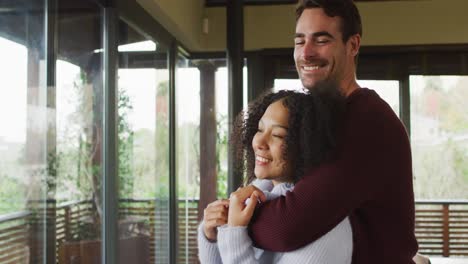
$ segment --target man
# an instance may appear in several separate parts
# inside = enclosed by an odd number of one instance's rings
[[[417,244],[414,234],[414,198],[412,182],[412,170],[410,146],[407,134],[403,126],[391,109],[374,91],[359,87],[356,81],[356,59],[360,46],[362,31],[360,15],[352,0],[304,0],[299,3],[296,11],[297,17],[294,54],[297,71],[304,87],[311,90],[320,81],[335,81],[340,84],[342,91],[347,97],[347,111],[334,159],[307,172],[301,181],[297,183],[295,189],[284,197],[263,203],[258,207],[250,224],[250,234],[257,247],[273,251],[289,251],[297,249],[316,240],[329,231],[347,216],[350,217],[353,234],[353,264],[377,263],[400,264],[414,263],[412,259],[417,250]],[[230,197],[243,202],[256,188],[251,185],[232,194]]]

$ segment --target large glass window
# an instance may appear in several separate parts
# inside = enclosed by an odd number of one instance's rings
[[[90,2],[82,1],[78,2],[58,1],[56,6],[45,13],[43,0],[1,3],[0,24],[0,38],[2,85],[0,122],[4,125],[0,131],[0,150],[2,173],[0,180],[0,259],[20,263],[70,263],[75,259],[86,259],[90,263],[99,258],[101,226],[102,212],[101,191],[102,165],[102,84],[101,53],[96,51],[102,49],[101,30],[101,8]],[[92,241],[88,251],[76,252],[80,247],[79,241]]]
[[[411,109],[411,137],[415,183],[415,194],[417,199],[468,199],[468,180],[468,109],[465,104],[468,97],[468,91],[466,87],[468,77],[464,76],[410,76]]]
[[[179,209],[178,212],[178,263],[194,263],[198,260],[197,253],[196,230],[198,219],[198,202],[200,195],[200,119],[200,72],[197,68],[190,65],[189,60],[178,56],[176,68],[176,155],[177,181],[177,192]]]
[[[73,3],[66,1],[58,1],[58,9],[56,15],[57,30],[55,31],[57,42],[56,50],[55,79],[56,91],[48,94],[49,98],[55,102],[54,110],[56,117],[56,131],[49,129],[48,139],[55,142],[55,152],[48,154],[49,173],[48,178],[48,199],[55,202],[54,214],[49,214],[55,223],[58,257],[58,263],[71,263],[78,258],[93,263],[100,260],[101,236],[103,213],[102,190],[102,151],[104,134],[102,117],[103,101],[102,76],[102,38],[99,33],[102,25],[101,8],[90,2]],[[50,250],[52,240],[49,236],[46,243]],[[82,247],[87,248],[78,251]],[[53,40],[50,45],[54,44]]]
[[[119,24],[120,31],[119,40],[118,101],[119,113],[118,123],[119,181],[119,219],[118,223],[120,246],[123,250],[120,251],[119,263],[149,263],[169,263],[169,235],[167,227],[169,223],[169,88],[169,73],[167,59],[167,48],[159,43],[148,39],[121,20]]]
[[[49,112],[53,118],[55,109],[48,110],[46,102],[47,94],[43,76],[45,63],[44,57],[45,53],[44,22],[45,11],[42,5],[30,2],[21,4],[12,1],[0,3],[0,59],[0,72],[2,77],[0,81],[0,197],[0,259],[4,261],[8,260],[15,263],[44,263],[42,257],[44,253],[45,241],[41,238],[45,236],[44,220],[40,217],[44,214],[46,191],[44,187],[47,176],[47,117]],[[35,12],[25,12],[32,9]]]

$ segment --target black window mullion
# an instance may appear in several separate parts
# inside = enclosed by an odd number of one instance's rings
[[[102,195],[103,204],[102,235],[102,264],[114,264],[118,263],[117,257],[118,247],[118,230],[117,226],[118,216],[118,130],[117,126],[118,118],[118,101],[117,78],[117,62],[118,58],[117,49],[117,18],[115,6],[111,5],[103,8],[103,22],[102,26],[103,42],[103,99],[103,149],[102,153],[103,157],[103,182],[102,186],[103,190]]]
[[[175,74],[177,50],[177,45],[174,40],[170,46],[168,63],[169,71],[169,173],[170,177],[169,182],[169,249],[169,263],[174,264],[177,262],[177,228],[178,224],[177,217],[178,206],[177,195],[177,188],[176,151],[176,108]]]

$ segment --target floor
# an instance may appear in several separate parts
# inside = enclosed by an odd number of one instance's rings
[[[430,257],[431,263],[432,264],[468,264],[468,258],[452,258],[434,257]]]

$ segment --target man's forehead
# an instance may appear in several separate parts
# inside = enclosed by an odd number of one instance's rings
[[[313,27],[313,28],[322,27],[322,29],[316,29],[319,31],[326,29],[330,30],[330,28],[334,28],[339,29],[341,21],[341,17],[337,16],[330,17],[324,12],[322,8],[306,8],[296,22],[296,31],[299,29],[307,29]]]

